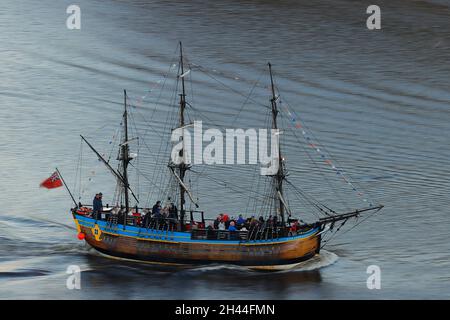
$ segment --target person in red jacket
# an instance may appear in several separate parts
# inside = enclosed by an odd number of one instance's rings
[[[225,225],[225,229],[228,230],[230,223],[229,217],[225,212],[222,217],[222,221],[223,221]]]

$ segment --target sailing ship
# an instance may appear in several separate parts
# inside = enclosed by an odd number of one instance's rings
[[[127,94],[124,90],[123,133],[118,157],[119,165],[116,169],[83,135],[81,138],[116,179],[121,196],[116,205],[103,208],[101,215],[93,215],[91,206],[78,203],[74,200],[75,206],[71,211],[77,230],[79,239],[85,241],[103,255],[114,258],[156,264],[184,266],[211,264],[228,264],[244,266],[252,269],[279,270],[291,268],[319,254],[322,247],[322,237],[338,223],[342,225],[348,220],[369,213],[378,212],[383,206],[377,205],[341,213],[329,209],[324,216],[311,223],[306,223],[295,217],[284,196],[284,186],[286,179],[286,165],[279,149],[278,156],[279,163],[277,172],[271,176],[275,191],[275,206],[273,212],[266,212],[275,218],[262,223],[254,219],[247,219],[251,223],[247,227],[236,230],[222,230],[206,227],[208,214],[200,210],[185,181],[186,175],[192,165],[183,161],[177,164],[170,161],[167,168],[178,186],[172,207],[174,215],[156,217],[151,208],[141,207],[137,196],[130,185],[128,167],[133,158],[130,148],[133,138],[129,138],[127,99]],[[178,78],[181,82],[181,90],[179,94],[178,111],[180,128],[187,126],[185,115],[187,104],[185,82],[185,67],[182,47],[180,42],[180,53],[178,69]],[[271,64],[269,63],[271,129],[278,129],[277,119],[279,111]],[[194,209],[187,206],[187,198],[195,205]],[[187,150],[181,149],[181,158]]]

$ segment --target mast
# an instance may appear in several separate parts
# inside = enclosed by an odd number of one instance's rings
[[[184,222],[185,210],[185,193],[184,180],[185,174],[187,170],[187,167],[184,161],[185,152],[184,149],[184,133],[182,137],[183,141],[183,147],[180,153],[182,160],[178,167],[179,169],[179,177],[180,181],[179,185],[180,189],[180,214],[181,228]],[[186,104],[186,99],[184,75],[184,67],[183,58],[182,41],[179,42],[180,48],[180,69],[181,75],[182,92],[180,95],[180,123],[179,121],[180,128],[183,128],[185,124],[184,115]]]
[[[124,139],[122,143],[121,151],[122,157],[121,155],[122,166],[123,188],[125,200],[125,206],[126,210],[124,218],[124,227],[126,223],[126,216],[129,211],[129,192],[128,194],[129,185],[127,171],[128,164],[130,160],[129,155],[128,133],[127,112],[127,97],[126,90],[124,90],[124,112],[123,116],[124,126]]]
[[[82,139],[96,155],[98,158],[111,172],[123,185],[123,186],[128,185],[127,189],[131,194],[137,203],[139,203],[139,201],[137,197],[132,190],[128,183],[125,183],[124,179],[122,175],[119,171],[117,171],[110,165],[108,161],[104,159],[102,155],[92,146],[84,136],[80,135]],[[120,160],[120,157],[117,159]]]
[[[285,217],[284,215],[285,209],[283,191],[283,181],[285,177],[280,147],[280,143],[278,143],[278,158],[279,164],[277,173],[274,176],[276,184],[277,192],[279,196],[279,204],[280,214],[283,226],[285,226]],[[278,129],[277,124],[277,117],[278,113],[275,90],[274,85],[271,65],[270,61],[268,64],[270,76],[272,96],[271,100],[272,120],[272,129]]]

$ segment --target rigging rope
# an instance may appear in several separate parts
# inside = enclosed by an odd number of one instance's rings
[[[247,95],[227,85],[210,74],[206,69],[199,65],[195,64],[195,66],[199,68],[200,71],[223,86],[234,93],[235,93],[244,97],[247,98]],[[267,105],[259,103],[258,101],[249,98],[249,100],[260,106],[263,106],[264,108],[271,109]]]
[[[367,197],[365,197],[363,192],[357,189],[354,182],[350,181],[350,178],[345,175],[343,170],[333,163],[338,161],[332,161],[330,153],[326,150],[324,146],[320,145],[317,140],[304,123],[304,121],[300,122],[299,118],[293,110],[289,109],[289,105],[286,101],[287,106],[282,109],[289,117],[291,121],[295,128],[301,130],[301,132],[306,141],[308,146],[315,150],[321,158],[323,162],[336,172],[336,174],[340,176],[345,183],[347,183],[358,196],[361,197],[364,202],[369,202],[369,206],[372,207],[373,203],[368,201]],[[283,98],[284,102],[286,100]]]

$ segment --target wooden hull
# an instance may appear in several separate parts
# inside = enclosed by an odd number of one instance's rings
[[[257,269],[272,270],[286,269],[311,258],[320,251],[320,232],[319,228],[312,229],[300,235],[270,240],[239,241],[199,240],[192,240],[189,232],[171,232],[128,226],[123,230],[123,225],[110,226],[104,221],[99,221],[79,215],[74,215],[78,230],[85,235],[86,242],[102,254],[117,258],[142,262],[175,265],[233,264]]]

